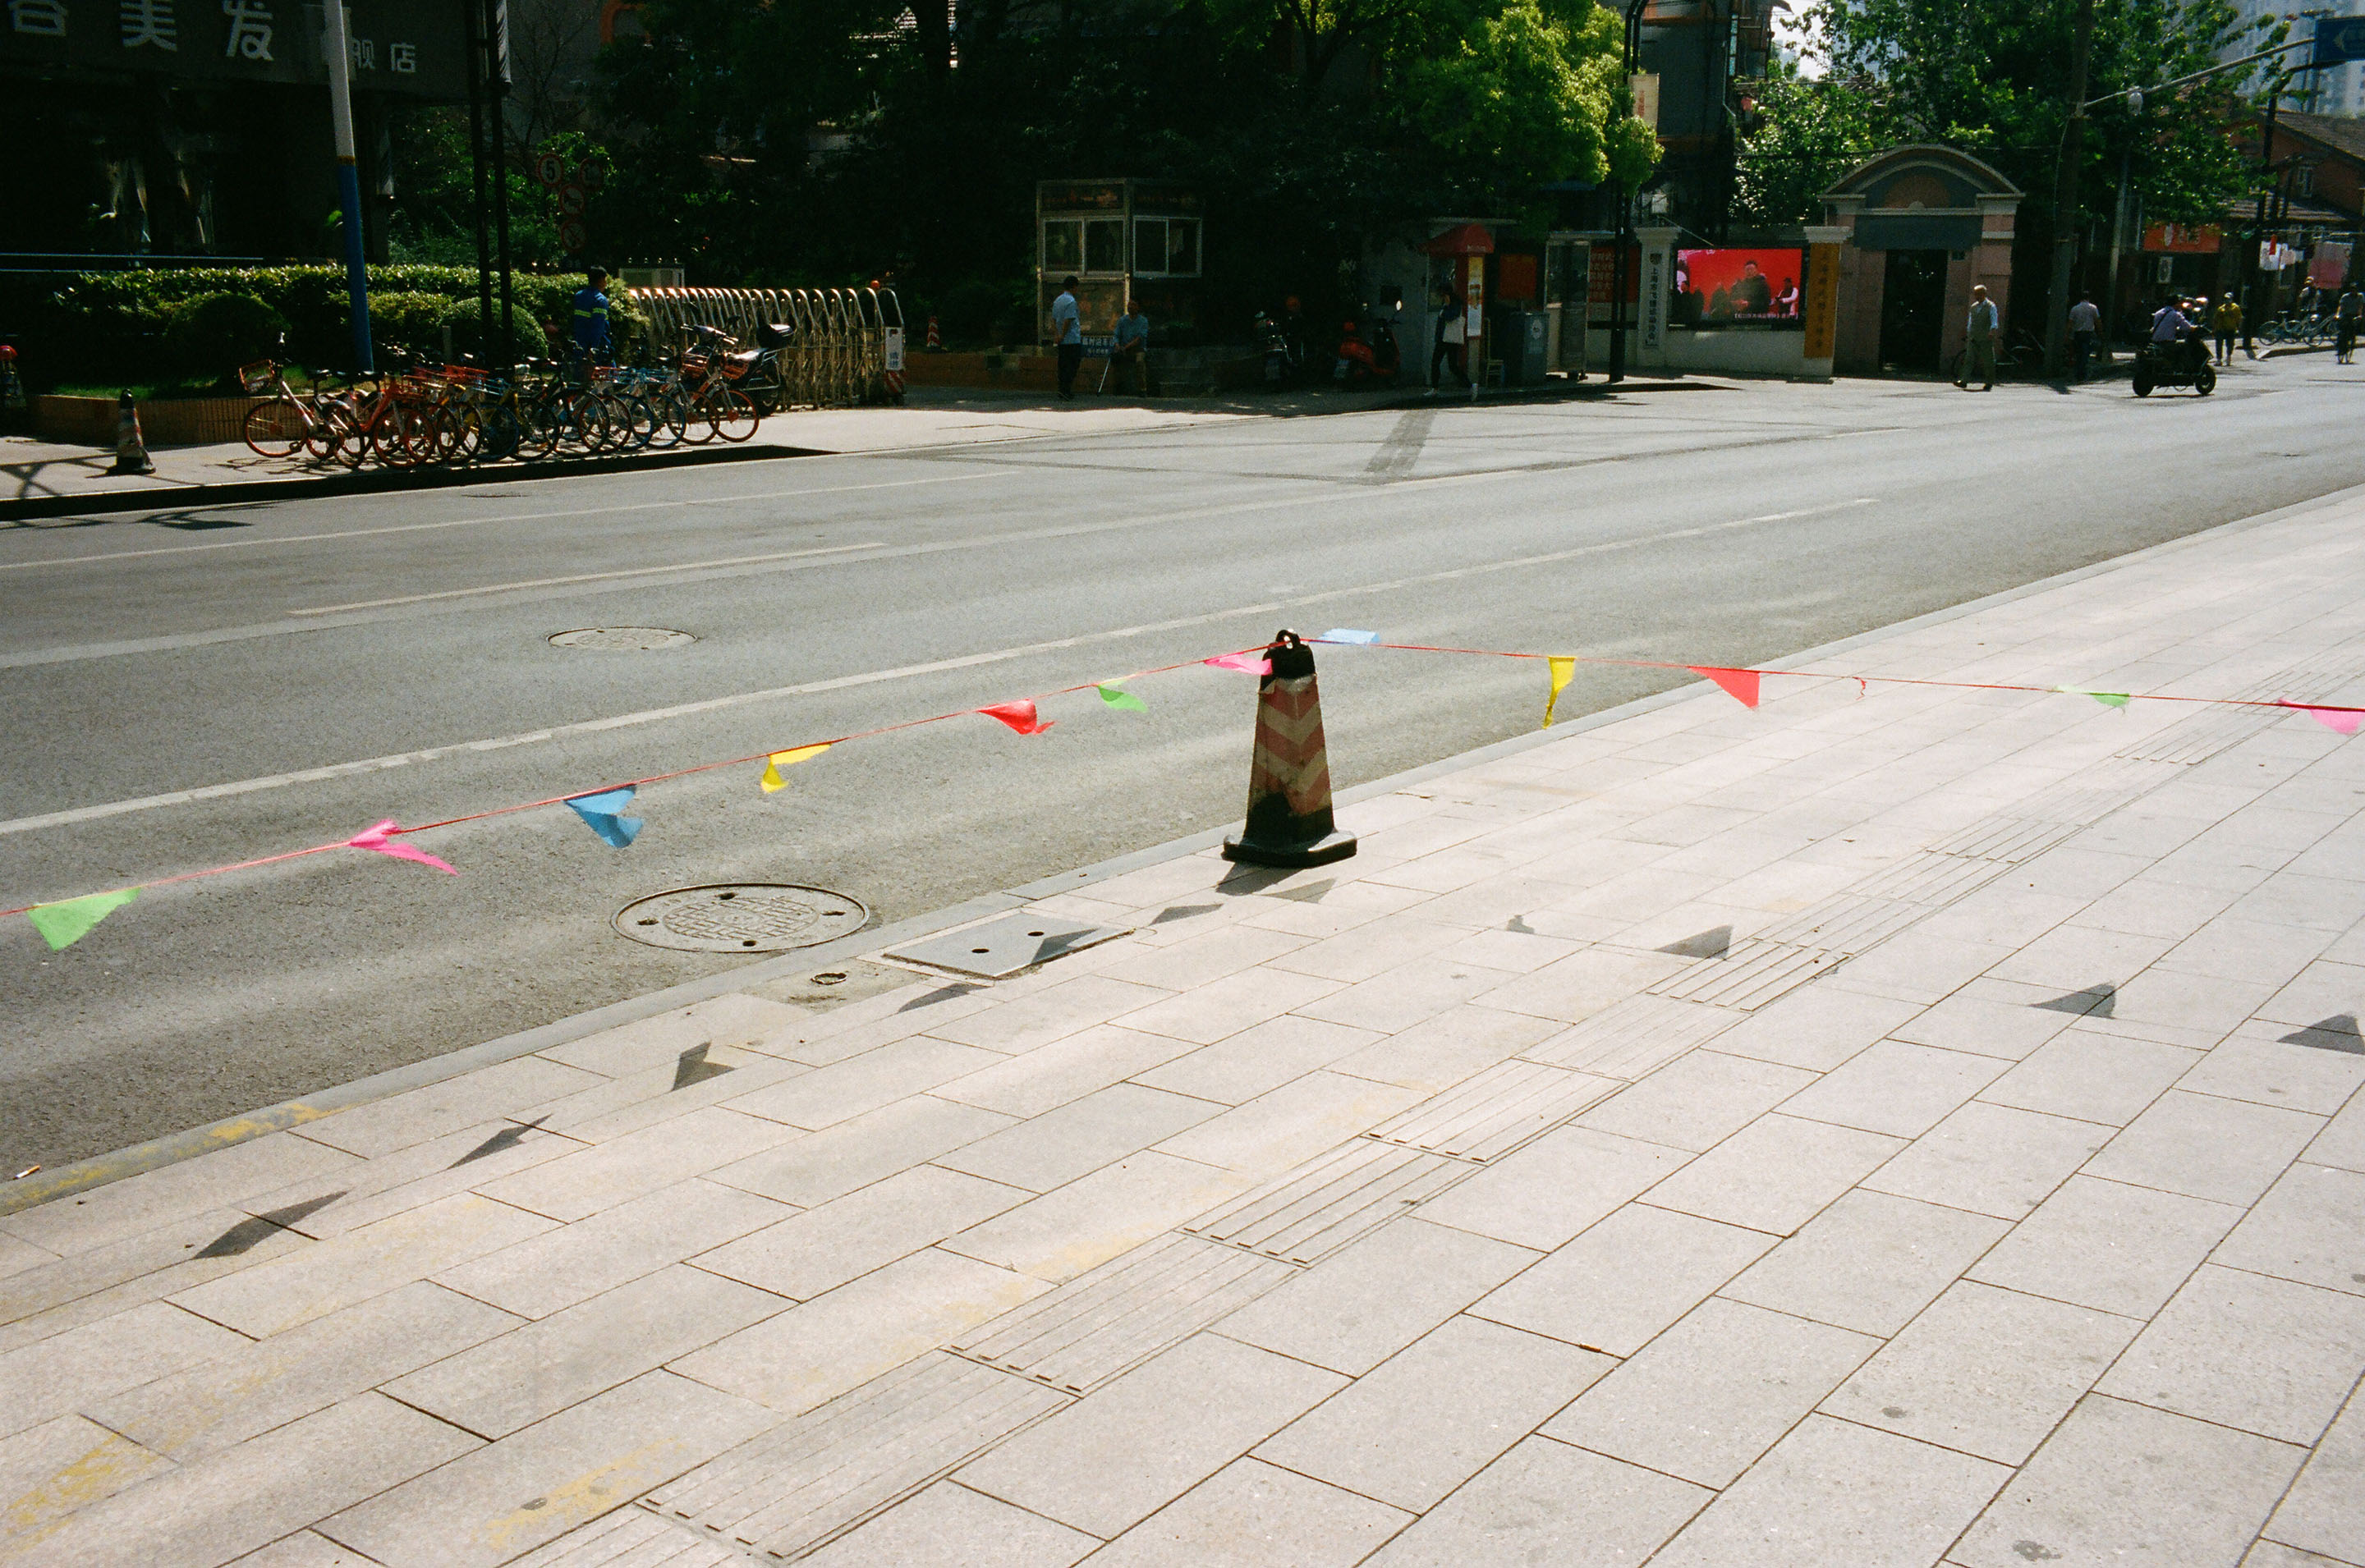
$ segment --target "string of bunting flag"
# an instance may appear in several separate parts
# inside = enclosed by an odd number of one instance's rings
[[[624,813],[643,787],[761,761],[760,789],[768,795],[788,788],[783,770],[812,760],[842,745],[969,716],[988,716],[1022,736],[1040,735],[1058,722],[1039,716],[1040,700],[1093,690],[1107,711],[1148,712],[1148,705],[1126,686],[1138,678],[1201,666],[1263,677],[1272,671],[1263,645],[1157,666],[978,708],[954,710],[782,749],[706,762],[590,790],[518,802],[408,827],[387,818],[351,836],[282,853],[168,876],[71,899],[0,910],[0,917],[24,914],[53,951],[71,946],[143,891],[348,848],[379,854],[457,876],[459,868],[401,838],[408,835],[545,808],[566,806],[600,840],[619,850],[632,846],[645,821]],[[1541,727],[1552,727],[1558,700],[1581,665],[1685,671],[1711,682],[1751,710],[1758,707],[1765,678],[1771,677],[1856,682],[1859,697],[1873,684],[2082,696],[2122,711],[2137,700],[2275,709],[2306,713],[2340,735],[2355,735],[2365,720],[2365,707],[2288,700],[2108,691],[2073,687],[1700,665],[1683,662],[1384,642],[1376,632],[1338,628],[1307,642],[1415,653],[1541,661],[1547,666],[1549,684]]]

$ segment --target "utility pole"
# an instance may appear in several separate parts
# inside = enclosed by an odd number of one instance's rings
[[[2106,312],[2104,322],[2106,346],[2113,353],[2117,349],[2122,257],[2128,221],[2130,150],[2123,146],[2113,213]]]
[[[490,99],[489,111],[491,144],[495,151],[492,167],[497,250],[500,288],[500,338],[505,365],[516,358],[517,343],[513,322],[513,293],[511,274],[506,107],[510,74],[506,0],[483,0],[487,78]]]
[[[2076,218],[2089,56],[2093,25],[2093,0],[2079,0],[2071,62],[2070,109],[2057,172],[2054,218],[2054,250],[2045,338],[2046,373],[2057,377],[2065,373],[2066,320],[2077,251]]]
[[[476,0],[458,0],[462,17],[471,139],[472,221],[476,241],[478,274],[479,328],[478,347],[488,364],[492,364],[493,325],[492,255],[488,214],[486,134],[483,100],[484,54]]]
[[[1620,185],[1619,198],[1619,227],[1614,244],[1609,360],[1607,380],[1613,385],[1622,381],[1625,373],[1627,335],[1630,330],[1627,299],[1630,252],[1637,243],[1632,218],[1635,192]],[[1639,66],[1639,47],[1642,15],[1649,0],[1630,0],[1626,7],[1622,70],[1630,85]]]
[[[2277,70],[2270,80],[2269,96],[2264,117],[2261,150],[2261,181],[2254,210],[2253,230],[2242,262],[2246,280],[2243,318],[2245,353],[2255,357],[2254,326],[2261,313],[2259,297],[2260,252],[2273,194],[2269,181],[2274,168],[2274,147],[2278,106],[2288,80],[2289,72]]]
[[[358,181],[355,135],[353,123],[348,76],[350,62],[342,0],[328,0],[325,9],[327,65],[347,278],[353,350],[356,370],[367,374],[375,369],[369,316],[363,214]]]

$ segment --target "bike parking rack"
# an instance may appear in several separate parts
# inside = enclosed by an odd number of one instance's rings
[[[899,300],[892,290],[870,287],[725,288],[651,286],[624,291],[645,321],[651,348],[667,359],[688,351],[698,326],[712,326],[749,344],[759,323],[784,323],[795,328],[795,338],[780,358],[786,400],[789,407],[832,408],[898,400],[901,380],[888,370],[888,331],[903,324]]]

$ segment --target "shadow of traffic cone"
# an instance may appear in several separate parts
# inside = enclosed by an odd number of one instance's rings
[[[117,475],[151,475],[155,471],[144,446],[136,403],[130,390],[125,389],[119,398],[116,460],[110,472]]]
[[[1336,830],[1314,658],[1310,648],[1294,633],[1283,629],[1266,651],[1271,672],[1261,678],[1246,816],[1241,834],[1226,839],[1221,852],[1227,860],[1278,867],[1310,867],[1349,857],[1356,852],[1356,839]]]

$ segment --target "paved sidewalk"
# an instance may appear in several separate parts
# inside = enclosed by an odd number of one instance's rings
[[[0,1562],[35,1564],[868,1565],[1903,1565],[2365,1564],[2365,751],[2297,713],[1776,678],[1754,713],[1711,689],[1359,803],[1354,860],[1279,878],[1187,855],[1033,906],[1132,932],[993,986],[925,980],[826,1012],[730,995],[0,1218]],[[2365,502],[2350,497],[1862,642],[1821,667],[1919,677],[2355,702],[2365,696]]]

